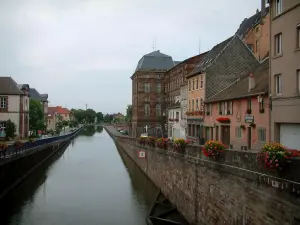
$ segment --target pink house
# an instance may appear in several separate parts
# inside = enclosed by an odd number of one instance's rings
[[[205,100],[204,136],[206,140],[218,140],[234,149],[248,149],[259,150],[265,142],[268,142],[270,136],[269,131],[270,105],[268,93],[269,84],[269,59],[265,59],[258,67],[254,68],[252,73],[248,74],[246,77],[239,79],[228,87],[209,99]]]

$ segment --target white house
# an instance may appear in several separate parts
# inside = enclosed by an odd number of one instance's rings
[[[173,107],[169,107],[168,110],[168,137],[173,139],[174,140],[178,138],[186,138],[185,132],[185,128],[186,127],[182,126],[182,117],[181,104],[181,100],[180,96],[176,96],[175,99],[175,104]]]
[[[0,77],[0,138],[5,136],[4,129],[6,125],[6,121],[11,120],[16,126],[16,135],[22,138],[28,136],[29,128],[29,96],[28,98],[29,85],[25,84],[20,87],[18,85],[11,77]]]
[[[187,123],[187,116],[186,112],[188,111],[188,86],[186,85],[182,85],[180,89],[180,106],[181,118],[180,125],[185,139],[186,139],[188,126]]]

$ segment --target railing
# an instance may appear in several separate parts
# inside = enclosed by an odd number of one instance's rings
[[[7,149],[0,151],[0,159],[3,158],[7,158],[15,155],[20,154],[26,151],[35,149],[36,148],[47,145],[48,144],[53,144],[57,142],[61,143],[64,139],[68,139],[79,131],[80,131],[82,127],[80,127],[75,131],[71,133],[64,135],[51,137],[43,139],[39,139],[32,142],[29,141],[21,144],[20,146],[10,145],[9,145]]]

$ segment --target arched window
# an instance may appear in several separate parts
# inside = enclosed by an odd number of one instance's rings
[[[156,116],[161,116],[161,106],[162,105],[158,104],[156,106]]]

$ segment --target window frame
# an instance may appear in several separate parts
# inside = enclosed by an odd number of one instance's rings
[[[300,22],[296,27],[296,48],[299,49],[300,47]]]
[[[203,75],[200,75],[200,89],[202,89],[204,85],[204,80],[203,82],[204,78]]]
[[[161,116],[162,115],[161,108],[161,104],[156,104],[156,112],[155,110],[156,116]]]
[[[161,83],[157,83],[156,86],[156,91],[157,93],[161,93],[162,92],[162,88]]]
[[[200,89],[199,88],[198,78],[195,79],[196,86],[196,90]]]
[[[149,82],[145,82],[144,85],[144,92],[146,93],[150,93],[151,91],[151,87]]]
[[[144,116],[150,116],[150,104],[146,103],[148,104],[144,104]],[[147,107],[146,108],[146,106],[147,106]]]
[[[265,143],[267,139],[266,135],[267,136],[266,128],[264,127],[258,127],[257,130],[257,141],[260,143]]]
[[[274,81],[275,91],[274,89],[275,95],[279,96],[282,95],[282,76],[281,74],[277,74],[275,75],[274,76]]]
[[[273,55],[277,56],[282,55],[282,33],[279,33],[275,35],[274,38],[274,42],[275,40],[274,44],[275,44],[274,48],[274,52],[275,54]]]
[[[0,96],[0,110],[7,110],[8,106],[8,98],[5,96]]]
[[[242,139],[242,128],[239,126],[237,126],[235,131],[236,133],[236,135],[235,135],[237,139]]]
[[[275,0],[275,16],[280,16],[278,15],[282,14],[283,10],[283,7],[282,0]]]

